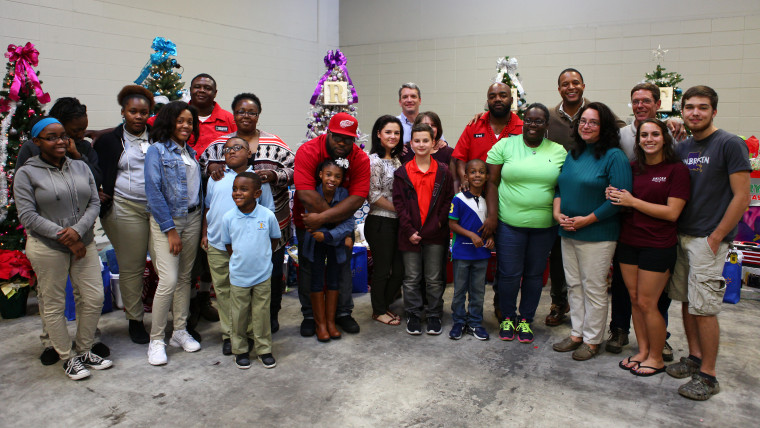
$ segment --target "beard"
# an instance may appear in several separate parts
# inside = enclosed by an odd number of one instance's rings
[[[497,118],[503,118],[509,115],[510,111],[508,107],[503,109],[495,109],[494,106],[489,105],[488,108],[490,115],[491,115]]]
[[[331,146],[329,141],[329,137],[327,137],[325,141],[326,150],[331,159],[335,160],[339,158],[345,158],[351,153],[350,149],[346,154],[342,155],[342,156],[335,152]]]

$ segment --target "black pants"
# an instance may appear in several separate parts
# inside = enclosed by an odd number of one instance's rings
[[[610,329],[620,329],[629,334],[632,311],[630,296],[623,280],[619,265],[617,258],[613,258],[613,273],[611,287],[611,316]],[[671,301],[666,292],[663,291],[658,301],[658,310],[662,314],[667,327],[668,321],[668,311]]]
[[[563,264],[561,246],[561,239],[558,235],[551,250],[550,255],[550,274],[551,282],[550,295],[552,300],[552,304],[564,308],[568,303],[567,287]],[[630,317],[630,308],[629,310],[629,319]]]
[[[284,246],[272,253],[272,262],[273,266],[271,278],[271,304],[270,309],[271,317],[275,319],[281,308],[283,289],[283,273],[284,255],[286,250],[286,246]]]
[[[404,277],[404,268],[401,253],[397,247],[398,225],[398,219],[372,215],[368,215],[365,224],[364,233],[372,253],[373,265],[373,270],[371,278],[371,299],[374,316],[385,314],[398,293]]]

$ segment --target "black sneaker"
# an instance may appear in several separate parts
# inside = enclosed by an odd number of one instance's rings
[[[355,334],[360,332],[360,327],[354,318],[350,315],[344,315],[336,318],[335,322],[344,332],[348,333]]]
[[[467,331],[468,334],[470,334],[477,339],[482,341],[489,340],[490,337],[488,333],[485,328],[481,327],[477,327],[473,328],[468,326]]]
[[[102,358],[93,352],[89,351],[77,356],[80,360],[86,367],[91,368],[97,370],[103,370],[109,368],[113,365],[113,362],[110,360]]]
[[[150,342],[150,337],[145,328],[143,321],[129,320],[129,334],[132,341],[137,344],[146,344]]]
[[[271,332],[273,334],[279,331],[280,327],[279,321],[277,316],[275,316],[270,318],[270,322]]]
[[[82,363],[78,356],[65,361],[63,365],[64,370],[68,377],[73,380],[78,380],[86,378],[90,376],[90,372]]]
[[[463,331],[465,327],[464,324],[460,323],[454,323],[449,333],[449,337],[454,340],[458,340],[462,337]]]
[[[301,336],[306,337],[310,337],[315,335],[316,331],[316,325],[314,319],[310,318],[304,318],[301,324],[300,328],[300,332]]]
[[[232,351],[231,340],[229,339],[223,339],[223,343],[222,350],[223,355],[232,355]]]
[[[42,364],[46,366],[52,365],[59,361],[60,359],[59,355],[52,346],[50,347],[46,347],[43,351],[39,358]]]
[[[440,335],[442,332],[442,327],[440,318],[436,317],[427,317],[427,335]]]
[[[421,335],[421,319],[413,315],[410,315],[407,320],[406,332],[412,335]]]
[[[238,368],[243,369],[248,369],[251,367],[251,363],[249,355],[249,353],[244,353],[235,356],[235,363]]]
[[[264,367],[267,368],[274,368],[276,365],[276,361],[272,354],[268,352],[268,354],[259,355],[258,357],[261,361]]]

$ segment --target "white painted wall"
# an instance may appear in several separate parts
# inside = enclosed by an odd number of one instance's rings
[[[579,2],[552,0],[525,2],[486,0],[467,2],[451,0],[340,0],[340,45],[348,60],[348,68],[359,95],[359,117],[363,129],[369,129],[379,114],[399,114],[397,90],[402,82],[413,81],[422,87],[422,110],[434,110],[441,116],[445,132],[453,146],[469,118],[483,108],[487,88],[495,72],[496,59],[507,55],[517,58],[528,101],[556,105],[560,100],[556,87],[557,74],[565,67],[576,67],[585,75],[587,98],[607,103],[623,118],[630,116],[629,90],[657,65],[651,59],[651,50],[660,45],[668,50],[663,66],[684,76],[683,88],[698,84],[708,84],[718,91],[720,99],[716,124],[726,130],[747,136],[760,134],[760,6],[758,0],[630,1],[590,0]]]
[[[0,45],[34,43],[40,52],[39,69],[44,88],[54,99],[64,96],[75,96],[88,106],[91,130],[113,126],[121,121],[115,96],[123,85],[132,83],[153,51],[149,47],[154,36],[167,37],[178,45],[178,61],[184,68],[183,78],[188,88],[191,77],[203,72],[211,74],[219,82],[217,100],[227,111],[232,98],[239,92],[254,92],[263,100],[260,128],[280,135],[292,147],[296,147],[305,135],[308,102],[317,80],[324,71],[323,57],[326,50],[338,48],[338,0],[220,0],[214,1],[188,0],[181,1],[143,0],[41,0],[19,1],[0,0]]]

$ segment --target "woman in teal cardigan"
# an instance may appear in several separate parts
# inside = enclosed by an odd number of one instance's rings
[[[619,147],[620,139],[613,112],[604,104],[593,101],[580,111],[580,119],[574,124],[574,146],[568,154],[558,179],[558,188],[553,207],[554,218],[559,222],[564,268],[567,282],[572,328],[570,336],[552,347],[559,352],[573,351],[573,359],[581,361],[591,359],[599,353],[608,310],[607,279],[620,230],[618,214],[619,208],[605,198],[605,188],[609,186],[630,190],[632,181],[631,169],[627,157]]]

